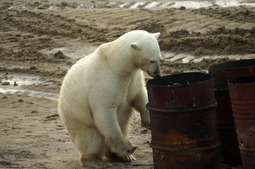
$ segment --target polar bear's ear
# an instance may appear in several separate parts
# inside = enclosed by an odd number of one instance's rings
[[[156,38],[157,40],[161,34],[160,32],[156,33],[153,33],[153,34]]]
[[[131,43],[130,46],[131,48],[137,51],[140,51],[141,49],[138,45],[138,44],[134,42],[135,43]]]

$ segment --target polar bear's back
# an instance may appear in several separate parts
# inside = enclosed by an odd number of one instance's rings
[[[88,94],[90,86],[92,82],[89,80],[84,81],[86,80],[84,79],[92,79],[88,76],[92,76],[94,75],[90,75],[90,68],[91,66],[89,57],[92,57],[89,55],[84,58],[80,59],[77,63],[73,65],[67,73],[62,83],[61,90],[60,88],[59,103],[59,111],[60,115],[65,122],[66,117],[67,118],[71,118],[79,120],[88,123],[88,125],[93,125],[93,121],[89,111],[90,111],[88,103]]]

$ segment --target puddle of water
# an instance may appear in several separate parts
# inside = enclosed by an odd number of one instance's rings
[[[174,2],[174,4],[170,5],[169,8],[177,8],[184,7],[194,9],[201,8],[205,8],[213,5],[212,2],[195,1],[181,1],[179,2]]]
[[[47,98],[53,100],[57,100],[58,98],[58,94],[56,93],[42,91],[38,91],[30,89],[26,89],[25,87],[29,85],[37,85],[41,84],[54,85],[55,81],[61,81],[57,79],[45,79],[37,76],[25,74],[7,74],[4,72],[0,74],[0,81],[7,83],[8,81],[9,85],[3,85],[3,83],[0,83],[0,93],[9,94],[22,94],[30,96],[37,97]],[[13,85],[16,84],[18,85]]]
[[[146,3],[144,2],[138,2],[134,4],[135,5],[130,6],[130,9],[134,9],[139,8],[139,7],[144,5]]]
[[[216,0],[210,1],[206,0],[202,1],[195,1],[188,0],[178,1],[172,0],[172,1],[160,3],[160,1],[154,1],[148,4],[143,8],[147,8],[146,9],[157,7],[166,8],[177,8],[184,7],[192,9],[202,8],[206,8],[211,7],[216,5],[220,7],[232,7],[243,6],[247,6],[254,7],[255,5],[255,1],[237,0]],[[133,9],[138,8],[146,2],[138,2],[136,3],[129,8]],[[121,8],[124,6],[122,5],[118,6]]]
[[[176,3],[174,2],[168,2],[163,4],[162,5],[161,7],[163,8],[167,8],[170,7]]]
[[[255,57],[255,55],[253,54],[235,55],[217,55],[199,56],[195,56],[187,54],[176,54],[162,51],[162,55],[164,56],[164,59],[168,59],[168,61],[174,62],[179,61],[177,62],[187,63],[192,62],[196,63],[200,62],[204,59],[210,60],[211,59],[221,59],[226,58],[235,60],[246,59],[254,59]]]
[[[178,55],[168,56],[165,55],[166,58],[169,58],[169,61],[173,62],[187,57],[187,54],[176,54]]]
[[[8,63],[0,63],[0,67],[8,67],[8,69],[29,69],[30,67],[29,66],[19,65],[12,65],[14,64],[10,62]]]
[[[249,1],[243,0],[230,0],[232,1],[224,0],[216,0],[214,4],[219,6],[222,7],[236,7],[241,5],[244,6],[248,6],[253,7],[255,6],[255,2],[253,1],[251,1],[247,0]]]
[[[36,91],[32,90],[24,89],[19,88],[19,89],[15,87],[15,88],[10,87],[8,88],[1,88],[3,86],[0,86],[0,92],[0,93],[9,94],[17,94],[31,96],[33,97],[46,98],[48,99],[57,101],[58,99],[58,94],[54,93],[43,92],[41,91]]]
[[[129,4],[130,3],[122,3],[124,4],[120,4],[119,7],[122,8],[123,8]]]
[[[160,3],[158,2],[152,2],[148,4],[143,8],[147,8],[145,9],[156,7],[160,5]]]
[[[4,73],[2,74],[0,74],[0,80],[4,81],[5,82],[9,82],[10,84],[14,84],[15,81],[17,84],[21,86],[24,85],[29,85],[42,83],[45,84],[52,84],[52,82],[42,81],[40,77],[32,76],[33,75],[21,74],[13,74],[7,75],[9,74],[5,75]]]
[[[184,63],[188,63],[196,58],[195,56],[189,55],[188,56],[182,59],[183,64]]]

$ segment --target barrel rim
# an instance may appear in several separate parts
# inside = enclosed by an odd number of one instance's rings
[[[210,71],[215,70],[220,70],[235,69],[246,68],[248,66],[255,66],[255,59],[246,59],[242,60],[238,60],[226,62],[218,64],[215,64],[209,67],[209,71],[211,73]]]
[[[248,85],[255,84],[255,76],[242,76],[244,77],[240,77],[232,78],[228,80],[228,84],[232,86],[239,85]]]
[[[199,84],[208,81],[213,81],[212,78],[213,77],[209,74],[200,72],[184,72],[186,73],[181,73],[169,75],[164,76],[157,78],[151,79],[147,81],[147,86],[155,86],[169,88],[180,88],[190,86],[195,84]],[[199,81],[189,83],[189,81],[185,81],[187,82],[184,84],[175,85],[174,83],[164,84],[160,84],[159,82],[160,80],[164,80],[168,78],[172,78],[172,80],[178,76],[185,76],[190,75],[196,76],[194,75],[199,75],[204,77],[204,79],[198,80]],[[179,78],[181,77],[177,77]]]

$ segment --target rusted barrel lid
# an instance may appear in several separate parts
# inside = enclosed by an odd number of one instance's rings
[[[150,80],[147,83],[147,87],[149,100],[149,104],[146,106],[150,109],[156,108],[159,109],[166,109],[167,112],[171,112],[171,108],[174,113],[179,109],[181,111],[187,111],[197,109],[201,109],[204,107],[209,108],[207,107],[211,105],[214,107],[216,103],[214,95],[213,87],[213,83],[212,76],[208,74],[196,72],[191,72],[189,73],[183,73],[172,75],[170,75]]]
[[[209,74],[213,76],[214,80],[214,87],[217,89],[226,89],[228,88],[228,84],[227,80],[228,80],[232,78],[244,76],[250,76],[255,75],[255,59],[246,59],[248,60],[244,60],[232,61],[219,64],[216,64],[209,67]]]
[[[247,86],[247,85],[249,86],[254,83],[255,83],[255,75],[253,76],[246,76],[234,78],[228,80],[229,85],[242,85]]]

